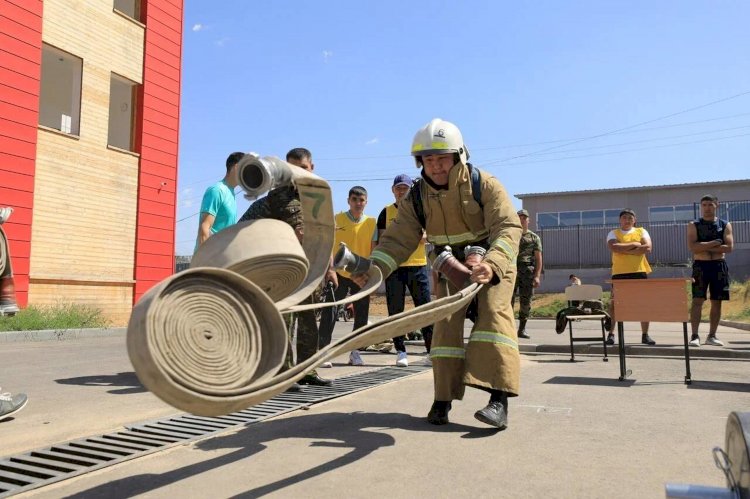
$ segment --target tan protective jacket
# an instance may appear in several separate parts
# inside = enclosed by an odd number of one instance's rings
[[[446,401],[462,398],[467,385],[483,389],[501,390],[512,396],[519,394],[520,376],[520,357],[511,300],[516,277],[516,260],[522,229],[519,218],[506,192],[498,180],[486,173],[480,174],[482,207],[474,200],[471,189],[471,176],[467,167],[459,162],[450,171],[448,189],[440,190],[434,188],[426,182],[420,182],[426,222],[427,240],[438,246],[451,245],[457,258],[463,260],[462,255],[455,252],[455,248],[486,240],[490,247],[484,259],[496,273],[491,283],[484,286],[477,296],[477,315],[468,343],[464,342],[464,309],[435,325],[430,354],[432,361],[435,386],[435,400]],[[410,192],[400,204],[397,218],[385,231],[371,258],[386,276],[395,270],[411,253],[419,242],[422,229],[416,214]],[[443,280],[437,287],[438,299],[457,290]]]
[[[487,239],[490,247],[484,261],[490,265],[498,278],[502,278],[510,266],[515,268],[519,242],[522,231],[519,219],[506,191],[497,179],[485,172],[481,172],[481,206],[473,199],[470,172],[464,164],[459,163],[450,170],[448,189],[439,191],[424,181],[420,182],[426,225],[427,240],[436,246],[450,245],[463,246],[469,243]],[[371,257],[387,277],[412,254],[422,236],[422,228],[415,212],[411,191],[399,205],[398,216],[387,228]]]

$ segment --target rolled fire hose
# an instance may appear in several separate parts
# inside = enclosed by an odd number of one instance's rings
[[[384,279],[376,266],[369,267],[369,282],[359,293],[339,302],[310,305],[297,305],[313,293],[327,270],[334,239],[334,222],[330,188],[326,182],[313,174],[275,158],[246,157],[240,163],[240,184],[249,195],[257,196],[275,187],[292,184],[297,188],[302,206],[304,229],[303,243],[299,244],[293,229],[282,221],[266,219],[237,224],[212,236],[198,248],[189,269],[170,276],[147,292],[134,307],[127,329],[127,349],[136,372],[143,385],[164,401],[179,409],[199,415],[218,416],[256,405],[284,391],[317,365],[351,350],[398,336],[446,318],[468,304],[482,286],[473,284],[455,294],[364,326],[322,349],[314,356],[288,370],[279,372],[285,360],[288,338],[282,314],[354,301],[375,291]]]

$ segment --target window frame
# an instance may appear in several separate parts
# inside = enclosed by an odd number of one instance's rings
[[[536,214],[536,227],[538,228],[559,227],[559,212],[541,212]],[[556,223],[553,225],[540,225],[540,218],[544,216],[554,216]]]
[[[113,12],[126,18],[142,26],[143,26],[143,0],[131,0],[135,5],[135,15],[131,15],[127,12],[118,7],[116,4],[118,0],[112,0],[113,8]]]
[[[108,122],[107,145],[110,148],[133,153],[137,153],[136,149],[137,121],[139,83],[134,81],[115,72],[110,72],[110,90],[108,108]],[[130,116],[129,147],[124,147],[118,144],[113,144],[111,141],[112,137],[111,133],[112,129],[112,97],[113,93],[112,88],[113,82],[118,82],[125,84],[130,84]]]
[[[659,206],[649,206],[648,211],[648,221],[657,223],[662,222],[668,222],[675,223],[675,205],[661,205]],[[671,214],[670,219],[658,220],[654,219],[654,214],[653,210],[663,210],[663,214],[669,213]],[[666,209],[669,209],[669,211],[664,210]]]
[[[68,136],[79,138],[81,131],[83,92],[83,80],[84,62],[83,58],[45,42],[42,42],[42,62],[40,66],[39,95],[39,109],[38,126],[51,131]],[[77,89],[77,94],[71,94],[70,110],[73,111],[77,106],[76,112],[70,114],[71,122],[70,132],[65,130],[61,123],[54,124],[47,122],[42,122],[44,115],[42,108],[45,102],[44,90],[45,88],[44,69],[45,51],[47,52],[62,62],[64,59],[72,62],[74,60],[78,62],[78,68],[77,81],[72,81],[71,90],[75,92]],[[48,77],[57,79],[59,75],[48,76]],[[78,89],[73,88],[77,82]],[[47,67],[48,71],[52,69]]]

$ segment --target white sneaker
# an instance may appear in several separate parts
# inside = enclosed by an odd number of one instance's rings
[[[13,415],[25,407],[28,400],[26,394],[20,393],[13,395],[10,393],[6,392],[4,393],[0,393],[0,420],[2,420]]]
[[[319,367],[324,368],[332,368],[333,366],[331,362],[330,361],[326,361],[326,362],[321,363]]]
[[[705,342],[706,345],[719,346],[724,346],[724,343],[716,338],[716,337],[712,335],[708,335]]]
[[[698,335],[694,335],[691,340],[690,339],[689,345],[695,347],[699,347],[700,345],[700,339]]]
[[[348,364],[350,365],[357,366],[361,366],[365,365],[365,364],[358,351],[356,350],[355,350],[350,352],[349,360]]]
[[[20,312],[20,310],[16,303],[12,303],[2,304],[0,302],[0,317],[5,315],[12,316]]]
[[[408,367],[409,364],[406,352],[398,352],[398,357],[396,362],[396,366],[401,367]]]

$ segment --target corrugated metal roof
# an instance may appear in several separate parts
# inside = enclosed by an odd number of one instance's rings
[[[750,179],[739,179],[737,180],[731,180],[693,183],[672,184],[649,186],[638,186],[618,188],[596,189],[569,191],[563,191],[536,193],[516,194],[514,197],[521,199],[535,197],[539,197],[567,195],[615,192],[650,189],[652,190],[669,189],[680,187],[712,186],[741,183],[747,183],[750,187]]]

